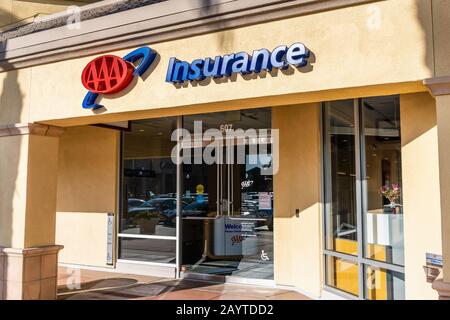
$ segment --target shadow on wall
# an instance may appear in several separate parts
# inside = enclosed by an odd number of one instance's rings
[[[407,94],[403,99],[403,107],[402,112],[407,115],[416,115],[417,119],[421,119],[421,121],[414,120],[414,126],[406,127],[402,129],[402,147],[406,146],[410,143],[415,141],[427,133],[437,125],[436,118],[435,108],[428,103],[432,98],[431,94],[425,92],[412,96]],[[423,63],[429,70],[432,77],[438,76],[436,70],[436,54],[434,51],[437,46],[434,42],[433,35],[437,28],[433,25],[437,16],[436,11],[440,10],[438,6],[444,6],[449,5],[445,1],[421,0],[415,0],[416,5],[417,19],[422,28],[423,40],[427,45],[426,49],[423,55],[424,57]],[[420,105],[414,105],[414,103],[410,103],[409,99],[416,99],[420,101]]]
[[[239,77],[247,81],[256,80],[261,80],[269,77],[273,78],[278,76],[279,72],[285,75],[292,75],[297,72],[303,73],[307,73],[312,72],[314,67],[314,63],[316,63],[316,57],[314,52],[310,51],[310,55],[305,66],[299,67],[294,67],[290,65],[285,69],[274,68],[270,71],[264,70],[247,74],[234,73],[229,76],[220,77],[216,78],[212,77],[208,77],[202,80],[185,81],[181,83],[173,83],[174,87],[178,89],[191,87],[208,86],[213,82],[217,85],[230,82],[236,82]]]
[[[432,44],[427,46],[430,50],[427,50],[424,54],[424,63],[430,71],[433,77],[436,76],[436,69],[435,52],[431,51],[434,50],[434,39],[432,39],[434,33],[433,26],[434,15],[433,12],[433,0],[426,1],[420,0],[416,0],[417,12],[417,17],[422,27],[423,32],[424,42]],[[426,133],[437,125],[436,121],[436,117],[435,110],[430,110],[434,112],[433,116],[425,115],[424,114],[425,118],[421,118],[427,121],[422,121],[415,126],[415,134],[410,136],[408,141],[402,142],[402,147],[406,145],[410,142]],[[431,34],[431,39],[427,39]]]
[[[440,1],[430,0],[426,1],[420,0],[415,0],[417,9],[417,18],[420,24],[421,24],[424,41],[428,44],[427,47],[429,50],[424,51],[424,63],[431,72],[433,76],[436,76],[436,65],[434,47],[434,41],[433,36],[435,27],[433,25],[434,15],[433,10],[434,3],[441,3],[447,1]],[[445,5],[449,5],[446,2]]]
[[[14,197],[18,197],[15,190],[18,176],[18,160],[20,156],[20,144],[7,137],[0,137],[0,234],[0,246],[8,247],[12,246],[12,242],[13,232],[12,228],[13,218],[13,201]],[[23,107],[23,103],[22,99],[23,95],[18,79],[18,71],[15,70],[7,72],[1,72],[0,81],[1,81],[0,110],[0,127],[21,122],[21,115]],[[0,16],[2,20],[9,21],[13,20],[13,16],[10,12],[0,9]],[[5,56],[5,52],[0,52],[0,60],[4,68],[13,68],[14,66],[2,60]],[[24,199],[19,200],[24,202]]]
[[[220,10],[219,10],[222,5],[223,4],[218,3],[214,3],[217,1],[211,0],[201,0],[202,2],[202,13],[207,15],[212,16],[216,15]],[[218,44],[219,48],[226,49],[227,45],[228,44],[232,45],[234,40],[233,34],[235,33],[231,32],[220,32],[218,36]],[[221,30],[222,29],[226,29],[227,27],[227,22],[225,21],[221,21],[217,23]]]

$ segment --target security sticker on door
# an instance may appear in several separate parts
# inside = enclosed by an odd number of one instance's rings
[[[235,256],[257,254],[257,248],[254,243],[255,236],[255,222],[231,219],[227,217],[222,217],[214,221],[214,255],[219,256]]]
[[[272,208],[271,194],[268,192],[259,192],[258,197],[259,210],[271,210]]]

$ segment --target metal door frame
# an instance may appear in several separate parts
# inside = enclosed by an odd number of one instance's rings
[[[177,211],[176,222],[177,226],[176,277],[179,279],[192,279],[224,283],[231,283],[246,284],[272,287],[276,286],[274,279],[269,280],[265,279],[249,278],[237,276],[219,275],[190,272],[186,272],[182,271],[183,264],[182,261],[182,220],[215,220],[221,217],[227,217],[231,220],[252,221],[261,221],[265,218],[240,218],[230,216],[230,211],[234,209],[233,202],[233,169],[233,163],[217,163],[217,191],[216,208],[217,215],[214,217],[198,217],[182,218],[182,199],[183,189],[181,156],[182,143],[181,129],[183,129],[183,116],[178,116],[177,123],[178,134],[177,137],[177,177],[176,181],[177,199]],[[226,169],[226,177],[227,192],[226,207],[227,215],[225,216],[222,203],[224,199],[223,194],[223,168]],[[227,156],[230,154],[227,150],[227,145],[219,144],[220,150],[224,150]],[[194,142],[191,148],[194,148],[196,139]]]

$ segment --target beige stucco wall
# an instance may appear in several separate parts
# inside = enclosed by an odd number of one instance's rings
[[[450,170],[449,163],[450,156],[449,151],[450,142],[449,138],[450,132],[449,122],[450,114],[450,95],[436,97],[437,121],[438,125],[439,145],[440,184],[441,206],[442,212],[441,216],[442,228],[442,247],[444,263],[444,268],[443,277],[445,282],[450,282],[450,236],[450,203],[448,195],[450,191]],[[436,54],[436,76],[446,76],[450,75],[450,61],[449,57],[450,47],[450,43],[447,36],[450,25],[450,21],[448,17],[450,13],[450,7],[447,1],[443,0],[433,0],[433,10],[434,38]]]
[[[442,239],[443,262],[444,264],[443,277],[445,282],[450,282],[450,233],[450,196],[449,198],[450,190],[450,127],[449,123],[450,115],[450,95],[436,97],[436,110],[438,129],[439,157],[439,179],[440,185],[441,207]]]
[[[280,164],[278,173],[274,177],[274,228],[275,280],[277,284],[294,286],[315,297],[320,296],[322,284],[322,244],[320,198],[320,186],[321,182],[320,173],[320,122],[319,118],[320,110],[320,104],[306,104],[300,105],[279,107],[273,108],[273,128],[279,129],[280,153]],[[300,210],[299,218],[295,213],[296,208]]]
[[[434,33],[433,33],[435,52],[435,70],[436,76],[448,76],[450,73],[450,59],[448,59],[450,51],[450,41],[448,41],[448,31],[450,27],[450,8],[449,4],[447,0],[432,0],[433,18],[433,25]]]
[[[30,135],[29,138],[27,189],[26,214],[25,235],[25,247],[42,246],[55,244],[55,220],[56,198],[58,163],[59,138],[46,136],[34,135]]]
[[[372,90],[372,95],[425,90],[419,81],[432,75],[432,38],[427,36],[431,33],[431,10],[429,1],[395,0],[346,8],[214,33],[150,45],[159,53],[159,62],[143,82],[141,78],[123,92],[100,100],[107,108],[95,113],[81,108],[81,103],[86,91],[80,82],[80,74],[84,67],[93,57],[89,57],[32,67],[30,117],[32,121],[43,121],[73,117],[82,119],[79,124],[130,118],[155,116],[149,110],[191,106],[226,105],[239,104],[240,108],[253,107],[257,104],[275,105],[324,100],[353,96],[368,95],[369,88],[391,84],[395,84]],[[285,73],[280,71],[273,74],[262,75],[255,78],[238,76],[228,79],[205,81],[198,84],[188,84],[182,88],[178,88],[164,81],[169,58],[175,56],[182,60],[190,61],[202,57],[212,57],[232,52],[245,51],[249,52],[263,47],[271,49],[281,44],[290,44],[302,41],[313,53],[310,67]],[[131,51],[127,49],[112,53],[122,56]],[[72,125],[77,122],[63,122],[58,125]],[[398,12],[402,12],[402,19],[398,19]],[[146,111],[139,115],[135,111]],[[132,110],[133,114],[123,113]],[[49,91],[53,94],[41,94]]]
[[[58,138],[45,136],[24,134],[4,137],[0,137],[0,149],[5,156],[0,157],[0,246],[22,248],[54,244],[56,197],[56,176],[58,160]]]
[[[56,243],[66,246],[61,252],[61,262],[68,263],[102,266],[106,266],[106,249],[107,239],[106,216],[107,212],[116,213],[118,157],[119,134],[116,130],[88,126],[69,128],[61,138],[59,157],[60,164],[58,174]]]
[[[89,266],[108,267],[107,262],[107,214],[104,212],[57,212],[56,221],[56,243],[64,245],[64,249],[59,253],[59,262],[67,264],[84,265]]]
[[[26,134],[20,136],[0,137],[0,150],[3,152],[8,149],[8,157],[3,156],[0,158],[0,246],[9,247],[23,247],[25,239],[25,229],[26,189],[28,154],[28,146],[29,138]]]
[[[225,31],[150,45],[160,55],[158,64],[145,80],[139,79],[123,93],[101,99],[106,108],[97,113],[80,108],[86,91],[80,83],[80,72],[93,57],[81,58],[0,74],[0,125],[32,121],[41,121],[65,126],[195,112],[293,104],[363,96],[424,91],[421,80],[433,76],[435,67],[442,74],[448,74],[446,27],[446,0],[433,0],[434,16],[442,37],[432,37],[431,0],[390,0]],[[292,285],[319,297],[322,279],[320,191],[319,114],[318,103],[293,106],[280,106],[273,109],[274,128],[281,128],[281,166],[275,182],[275,213],[275,279],[278,284]],[[60,141],[57,199],[56,243],[67,246],[61,254],[62,262],[103,265],[106,240],[103,215],[116,211],[118,132],[92,127],[70,127]],[[436,296],[424,280],[423,265],[425,252],[440,253],[439,200],[436,132],[432,100],[427,94],[402,95],[402,142],[405,218],[405,260],[407,298],[421,297],[432,298]],[[229,80],[204,82],[179,88],[164,82],[168,60],[172,56],[188,61],[198,58],[263,48],[272,49],[281,44],[290,44],[298,41],[304,42],[314,54],[311,68],[287,74],[280,72],[255,78],[236,76]],[[0,157],[0,245],[18,247],[33,243],[41,244],[51,240],[52,232],[42,234],[44,220],[36,208],[37,226],[34,220],[25,221],[26,203],[27,170],[29,136],[0,137],[0,151],[8,150],[8,157]],[[433,39],[442,57],[434,64]],[[12,0],[1,1],[0,10],[7,11]],[[25,240],[24,223],[33,240]],[[128,49],[115,52],[119,57],[129,53]],[[34,206],[41,200],[37,195],[30,203]],[[442,141],[447,142],[447,131],[444,127]],[[295,217],[295,208],[301,209],[299,218]],[[51,216],[48,227],[55,226]],[[450,116],[442,109],[443,117]],[[450,253],[450,246],[443,251]],[[417,237],[423,233],[428,237]]]
[[[75,5],[81,6],[87,3],[96,1],[82,0],[78,1],[74,0],[44,0],[38,1],[16,0],[0,0],[0,28],[6,25],[37,15],[47,15],[65,10],[68,6]]]
[[[405,287],[407,299],[437,299],[437,292],[431,288],[431,284],[426,282],[426,276],[423,269],[426,253],[442,254],[441,225],[441,214],[439,184],[439,166],[435,100],[427,93],[402,95],[401,102],[402,167],[403,187],[405,253]]]
[[[24,69],[20,70],[16,70],[5,73],[0,73],[0,126],[11,124],[29,122],[29,116],[30,94],[29,90],[31,81],[30,74],[31,76],[31,69]]]

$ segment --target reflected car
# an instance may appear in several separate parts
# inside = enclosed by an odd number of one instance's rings
[[[128,198],[127,202],[128,208],[131,208],[138,207],[145,203],[146,201],[141,199],[135,198]]]
[[[208,211],[208,203],[207,199],[203,201],[196,201],[188,204],[184,203],[183,207],[182,212],[183,217],[190,217],[197,216],[199,217],[206,216]],[[172,219],[172,223],[175,223],[176,213],[176,207],[175,209],[168,211],[167,214],[168,218]]]
[[[129,218],[132,218],[134,216],[153,213],[160,215],[160,219],[164,220],[165,217],[169,211],[176,209],[176,199],[172,198],[155,198],[157,199],[152,199],[145,202],[139,206],[133,208],[129,208],[128,213]]]
[[[157,214],[160,221],[165,224],[171,224],[175,221],[173,219],[176,215],[176,198],[158,198],[149,200],[140,206],[135,208],[131,208],[128,212],[129,216],[127,217],[131,219],[135,216],[145,214]],[[187,203],[183,201],[182,204],[183,207],[187,206]]]
[[[130,208],[128,211],[129,214],[138,213],[144,211],[146,211],[156,209],[172,209],[172,207],[175,207],[176,203],[176,199],[172,198],[156,198],[144,202],[140,205],[136,207]]]

